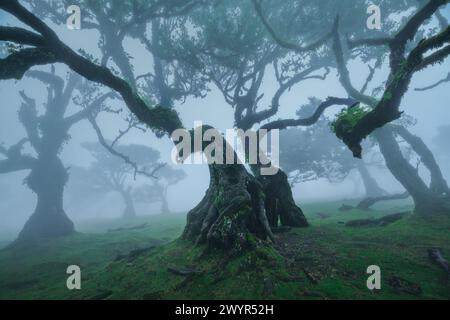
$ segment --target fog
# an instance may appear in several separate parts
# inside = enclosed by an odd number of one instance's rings
[[[445,63],[431,67],[415,75],[409,90],[405,96],[400,109],[417,119],[417,124],[409,129],[412,133],[421,137],[434,154],[446,178],[450,179],[449,150],[437,145],[434,140],[438,133],[438,128],[450,124],[449,110],[450,92],[450,84],[446,83],[432,90],[422,92],[414,91],[413,88],[424,87],[446,77],[450,70],[450,62],[448,58]],[[32,213],[36,203],[36,197],[23,182],[29,171],[0,175],[0,240],[10,240],[14,239]],[[25,132],[18,119],[18,111],[22,100],[19,94],[22,90],[36,101],[38,109],[42,112],[42,106],[46,100],[47,92],[44,85],[37,80],[26,77],[20,81],[0,81],[0,141],[9,146],[14,144],[25,136]],[[175,107],[184,125],[189,128],[193,127],[195,121],[200,121],[224,131],[234,125],[233,110],[226,102],[222,94],[213,84],[209,84],[210,91],[205,98],[188,98],[183,104],[177,103]],[[298,183],[293,189],[293,196],[299,204],[323,201],[360,198],[364,196],[364,187],[357,172],[352,172],[343,182],[331,183],[324,179]],[[186,178],[168,189],[167,199],[170,210],[174,213],[185,214],[201,200],[209,184],[208,165],[182,165],[177,167],[183,169],[187,174]],[[299,106],[307,103],[309,96],[324,100],[329,96],[346,97],[347,95],[340,85],[336,71],[332,70],[326,80],[311,80],[302,82],[282,97],[280,110],[276,117],[283,118],[294,117]],[[120,218],[125,205],[117,193],[111,192],[97,197],[95,201],[81,201],[67,190],[64,203],[66,212],[76,226],[92,219]],[[85,142],[96,142],[98,138],[87,120],[75,125],[70,132],[70,141],[64,146],[61,157],[65,167],[88,167],[95,159],[80,145]],[[100,53],[97,46],[98,34],[90,30],[69,31],[66,27],[48,22],[62,40],[76,50],[81,49],[99,58]],[[121,141],[121,145],[138,144],[152,147],[160,152],[162,161],[174,166],[171,160],[172,141],[168,137],[158,138],[150,131],[131,130]],[[137,41],[127,40],[123,45],[133,57],[133,64],[137,74],[145,73],[153,69],[153,58]],[[121,130],[125,129],[124,112],[120,115],[108,114],[99,116],[98,123],[105,137],[112,141]],[[383,189],[392,193],[403,192],[403,188],[386,168],[370,168],[371,172]],[[261,89],[265,94],[260,104],[269,106],[271,98],[277,87],[274,72],[270,70],[265,75]],[[359,88],[364,82],[369,71],[363,62],[357,60],[348,65],[353,81]],[[135,204],[138,215],[160,214],[160,203],[146,204]],[[22,24],[0,12],[0,20],[16,26]],[[69,70],[63,64],[56,64],[56,73],[64,77]],[[387,70],[377,73],[373,83],[378,85],[387,75]],[[334,107],[327,111],[327,116],[332,116],[342,108]],[[123,102],[115,100],[113,104],[127,110]],[[50,71],[49,65],[33,69]],[[72,102],[67,110],[78,110]],[[450,19],[450,7],[445,13]],[[138,177],[136,184],[143,180]]]

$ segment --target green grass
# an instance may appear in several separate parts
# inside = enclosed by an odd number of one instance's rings
[[[67,238],[37,244],[33,247],[0,251],[0,299],[91,299],[95,298],[124,299],[450,299],[450,285],[444,272],[429,260],[426,249],[433,247],[441,248],[442,254],[450,261],[450,217],[440,217],[424,220],[412,215],[385,227],[346,227],[343,223],[350,220],[371,217],[376,218],[387,214],[406,211],[411,209],[406,201],[377,206],[375,210],[368,212],[357,211],[339,212],[338,208],[342,203],[311,204],[303,206],[311,227],[303,229],[296,229],[278,235],[275,248],[259,243],[257,248],[238,257],[229,257],[219,252],[204,253],[204,249],[178,239],[185,223],[184,215],[164,215],[141,218],[132,225],[148,223],[144,229],[112,232],[106,230],[124,226],[122,221],[98,221],[79,226],[79,230],[85,232]],[[72,264],[80,265],[82,272],[82,290],[70,291],[66,289],[66,267]],[[375,264],[382,269],[382,289],[372,292],[366,288],[367,266]],[[420,286],[421,294],[399,291],[390,284],[394,276],[413,286]],[[167,271],[169,267],[177,269],[194,269],[200,272],[186,278]],[[139,255],[125,257],[131,250],[150,248]]]

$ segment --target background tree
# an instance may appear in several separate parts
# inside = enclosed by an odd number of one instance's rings
[[[133,196],[136,200],[141,202],[148,203],[161,202],[161,212],[166,214],[171,212],[169,206],[167,197],[168,189],[172,186],[177,184],[186,177],[186,173],[180,169],[175,169],[170,166],[166,165],[158,170],[157,177],[159,178],[151,184],[145,184],[135,189]]]
[[[112,154],[99,143],[83,143],[82,146],[92,155],[95,160],[87,169],[79,167],[73,170],[74,179],[76,179],[70,188],[79,195],[80,193],[84,195],[92,193],[99,194],[106,194],[113,191],[119,193],[124,203],[123,218],[128,219],[132,219],[136,217],[136,212],[133,198],[133,194],[136,183],[135,179],[136,177],[135,168],[118,157]],[[116,145],[115,150],[126,156],[134,163],[145,171],[154,173],[165,165],[159,162],[160,156],[159,152],[149,147],[141,145],[129,144],[131,145]],[[147,176],[146,179],[152,179]]]
[[[47,99],[42,110],[37,105],[35,100],[27,96],[23,90],[21,94],[23,101],[19,111],[19,119],[25,130],[27,136],[16,144],[8,148],[4,146],[0,146],[0,152],[4,159],[0,161],[0,173],[6,173],[24,170],[31,171],[25,180],[26,184],[37,196],[37,204],[34,212],[23,228],[18,237],[17,241],[24,241],[42,237],[52,237],[70,234],[74,232],[74,225],[65,213],[63,203],[64,187],[69,177],[68,173],[59,156],[64,145],[70,138],[69,131],[73,125],[84,119],[95,110],[100,111],[105,101],[113,96],[109,93],[97,96],[87,108],[74,112],[69,112],[71,99],[75,91],[79,90],[80,78],[73,73],[69,73],[66,80],[56,74],[53,67],[51,72],[37,71],[31,71],[27,72],[28,77],[39,81],[47,87]],[[28,145],[34,153],[26,153],[22,151],[25,145]]]

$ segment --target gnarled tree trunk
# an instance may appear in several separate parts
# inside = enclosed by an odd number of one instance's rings
[[[37,161],[26,181],[31,190],[37,195],[37,205],[34,212],[24,226],[18,237],[17,242],[33,240],[39,238],[48,238],[69,235],[74,232],[74,227],[73,223],[67,216],[63,208],[63,197],[64,187],[68,178],[67,172],[59,158],[55,155],[44,154]]]
[[[206,243],[210,246],[225,249],[239,251],[250,247],[256,238],[263,240],[274,240],[267,218],[264,206],[264,194],[262,186],[257,179],[247,172],[244,166],[239,164],[231,165],[220,165],[214,164],[209,166],[210,172],[210,185],[202,201],[188,213],[187,223],[182,237],[198,244]]]
[[[183,233],[183,238],[199,244],[205,243],[209,246],[238,252],[252,246],[256,239],[267,241],[274,241],[271,227],[277,227],[279,219],[283,225],[295,227],[303,227],[308,225],[302,212],[295,204],[286,174],[280,170],[275,175],[265,176],[259,174],[260,165],[251,165],[254,176],[241,164],[210,164],[209,168],[210,174],[210,183],[205,195],[199,204],[187,214],[187,224]],[[216,145],[222,145],[221,163],[225,163],[227,149],[233,150],[217,131],[217,139],[222,139],[222,143]],[[193,134],[202,134],[211,127],[204,126],[195,130],[203,131]],[[208,158],[212,157],[208,153],[204,153]],[[238,155],[234,154],[234,160]],[[213,159],[209,159],[211,163]]]

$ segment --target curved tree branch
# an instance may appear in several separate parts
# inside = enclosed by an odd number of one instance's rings
[[[134,175],[135,179],[138,174],[145,176],[149,178],[157,179],[156,173],[167,164],[161,163],[156,166],[149,172],[145,170],[138,168],[140,167],[127,156],[115,150],[111,145],[107,143],[93,115],[88,115],[87,119],[88,119],[97,135],[99,141],[101,145],[113,155],[120,158],[127,164],[131,166],[134,170]]]
[[[13,42],[24,45],[30,45],[38,47],[45,46],[45,39],[40,35],[22,28],[14,27],[10,27],[0,26],[0,41],[6,41]]]
[[[333,97],[328,97],[327,100],[320,104],[319,106],[311,117],[302,119],[293,119],[279,120],[268,123],[261,127],[261,129],[271,130],[276,129],[285,129],[289,127],[304,126],[310,126],[316,123],[325,110],[332,106],[339,105],[344,105],[350,108],[355,107],[360,102],[352,98],[345,99]]]
[[[436,35],[420,42],[409,54],[407,58],[403,58],[404,49],[399,48],[391,46],[391,69],[389,78],[389,82],[384,92],[383,98],[379,101],[375,101],[370,97],[364,95],[353,87],[350,81],[349,73],[345,63],[338,29],[336,28],[334,35],[334,50],[340,74],[340,81],[351,96],[371,106],[372,110],[365,115],[355,124],[353,128],[342,133],[340,137],[343,141],[352,151],[355,157],[360,158],[362,152],[361,141],[378,128],[382,127],[386,124],[399,118],[402,114],[399,110],[400,104],[404,95],[408,89],[410,82],[414,73],[433,63],[441,62],[450,52],[446,47],[424,59],[423,56],[426,52],[440,47],[450,40],[450,27]],[[420,26],[418,17],[424,19],[435,11],[430,12],[431,8],[437,9],[439,6],[429,4],[425,14],[423,9],[412,18],[413,22],[408,23],[407,26],[398,33],[404,36],[398,41],[403,42],[405,37],[409,40],[411,32]],[[394,57],[400,49],[402,50],[402,58]],[[441,3],[446,1],[435,1]],[[398,63],[393,66],[393,62]]]
[[[415,88],[415,91],[426,91],[435,88],[444,83],[449,82],[450,82],[450,73],[449,73],[446,78],[443,79],[431,85],[421,88]]]
[[[146,124],[153,130],[159,132],[163,132],[169,135],[176,129],[182,128],[182,123],[175,110],[158,106],[154,107],[150,107],[140,98],[132,87],[124,80],[116,76],[108,69],[92,62],[76,53],[61,41],[53,30],[49,28],[46,24],[26,9],[16,0],[7,0],[0,3],[1,8],[15,16],[21,21],[37,31],[45,38],[48,50],[43,52],[53,57],[55,61],[66,63],[73,70],[89,80],[102,84],[111,88],[119,93],[129,108],[137,117],[140,120]],[[0,72],[0,78],[5,79]],[[46,63],[50,63],[47,58]],[[31,64],[26,67],[31,67]]]
[[[0,80],[15,79],[20,80],[27,71],[34,66],[39,65],[44,65],[58,62],[63,61],[47,49],[42,47],[37,48],[25,48],[11,54],[5,58],[0,60]]]
[[[95,111],[100,109],[103,103],[108,99],[114,99],[117,95],[113,92],[109,92],[100,96],[96,99],[84,109],[70,116],[65,118],[64,122],[68,125],[66,126],[71,126],[78,122],[89,118]]]
[[[7,158],[0,161],[0,174],[16,172],[16,171],[27,170],[32,169],[36,159],[31,156],[27,155],[23,155],[21,152],[25,143],[28,142],[28,139],[24,138],[14,145],[7,149],[7,148],[0,144],[0,154],[2,154]]]
[[[373,46],[390,45],[391,41],[394,41],[390,38],[377,38],[359,39],[355,40],[348,38],[347,39],[347,44],[350,50],[361,46]]]
[[[252,0],[256,11],[266,29],[277,44],[284,48],[291,50],[297,53],[302,53],[317,49],[326,43],[332,36],[332,32],[328,33],[316,41],[308,45],[302,46],[288,42],[279,37],[275,31],[271,26],[267,20],[266,20],[262,11],[261,0]]]

